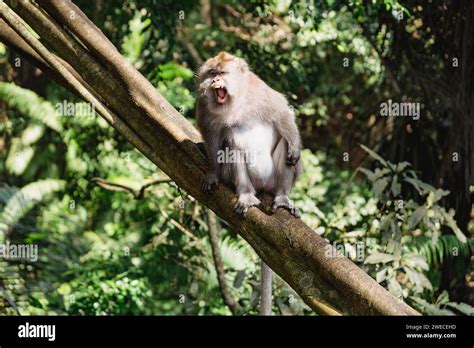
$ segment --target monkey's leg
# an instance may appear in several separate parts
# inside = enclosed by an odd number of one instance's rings
[[[270,267],[264,263],[263,259],[261,262],[261,287],[260,310],[260,315],[271,315],[272,301],[272,271]]]
[[[275,166],[276,176],[276,184],[274,190],[275,197],[273,202],[272,209],[273,212],[280,207],[287,209],[290,213],[296,217],[300,218],[300,212],[293,204],[288,195],[301,169],[301,163],[298,161],[295,166],[287,164],[287,142],[282,138],[278,143],[272,155]]]
[[[240,215],[245,214],[250,207],[254,206],[258,206],[261,202],[255,195],[256,192],[254,187],[248,174],[247,165],[246,163],[233,163],[234,171],[234,181],[238,197],[238,201],[235,207],[236,212]]]

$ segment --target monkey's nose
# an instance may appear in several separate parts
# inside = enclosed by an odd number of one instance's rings
[[[217,77],[213,79],[212,82],[211,86],[214,88],[220,88],[223,84],[223,80]]]

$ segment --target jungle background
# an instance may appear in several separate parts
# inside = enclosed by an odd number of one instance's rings
[[[473,44],[469,39],[474,10],[470,1],[258,1],[96,1],[74,0],[126,57],[172,105],[194,123],[194,75],[199,64],[223,50],[245,58],[254,72],[272,87],[286,95],[296,114],[304,145],[303,156],[304,170],[291,195],[305,222],[328,241],[344,248],[344,253],[392,293],[426,315],[474,315],[474,296],[472,199],[474,190],[473,129]],[[39,261],[0,259],[0,314],[143,315],[246,315],[259,313],[259,259],[250,247],[221,221],[215,225],[204,206],[186,194],[97,115],[90,115],[80,107],[81,101],[4,45],[0,45],[0,243],[34,244],[39,246]],[[273,313],[284,315],[314,314],[278,276],[275,280]],[[389,100],[422,103],[421,119],[379,116],[380,104]],[[226,290],[219,286],[218,275],[224,275],[215,260],[216,247],[208,230],[218,229],[218,249],[225,274]],[[233,298],[239,306],[226,306],[222,293]],[[58,107],[66,104],[76,106],[72,113]]]

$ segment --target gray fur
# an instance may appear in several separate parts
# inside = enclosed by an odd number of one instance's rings
[[[252,206],[260,205],[260,200],[255,196],[260,190],[272,193],[275,197],[272,210],[282,207],[287,209],[294,215],[299,217],[299,212],[290,202],[288,195],[301,170],[300,155],[301,142],[294,115],[285,97],[271,88],[249,69],[244,60],[222,52],[215,58],[209,60],[199,69],[198,82],[198,98],[196,107],[197,123],[203,137],[210,164],[210,169],[204,187],[209,190],[220,182],[230,185],[234,188],[238,196],[236,208],[237,213],[243,214]],[[218,158],[219,150],[249,154],[244,163],[219,163]],[[225,102],[217,103],[214,87],[225,88],[227,93]],[[254,156],[256,163],[247,160]]]

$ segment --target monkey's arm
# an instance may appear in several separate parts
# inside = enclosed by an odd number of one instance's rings
[[[280,135],[285,139],[288,145],[287,152],[287,164],[291,165],[295,165],[298,161],[300,156],[301,142],[299,132],[296,125],[295,120],[294,112],[290,109],[286,107],[286,110],[280,112],[274,123],[275,127]]]

